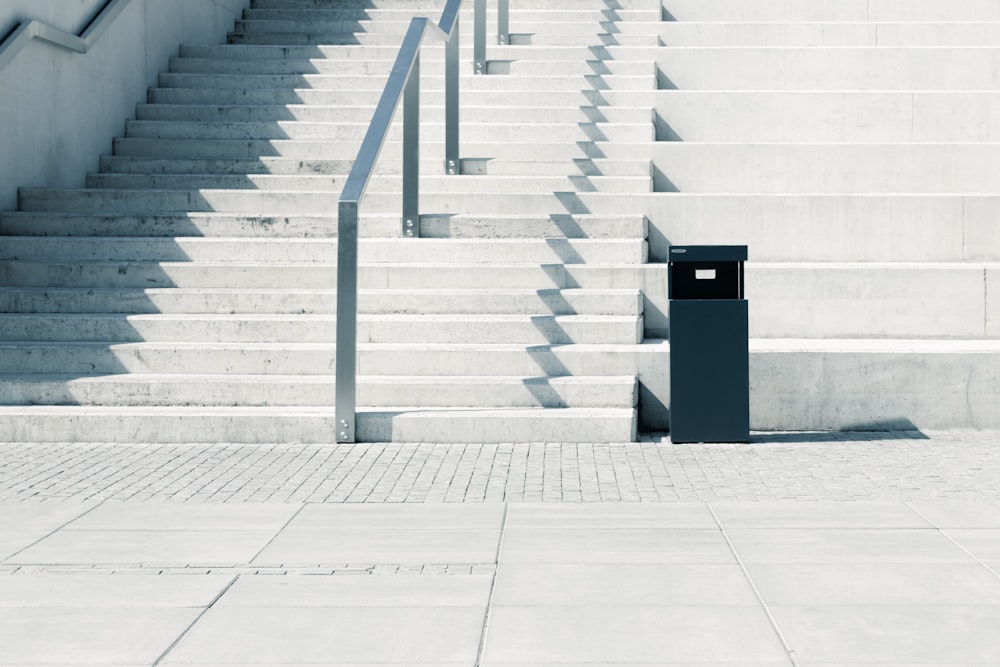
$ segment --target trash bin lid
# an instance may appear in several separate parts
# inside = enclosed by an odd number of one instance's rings
[[[669,262],[709,262],[742,261],[747,261],[747,245],[694,245],[682,246],[676,245],[669,248]]]

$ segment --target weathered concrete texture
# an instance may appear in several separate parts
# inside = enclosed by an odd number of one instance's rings
[[[34,39],[0,74],[0,162],[0,210],[15,208],[17,186],[82,186],[84,174],[96,167],[98,156],[108,150],[110,139],[120,133],[124,120],[133,116],[136,105],[183,40],[219,42],[249,0],[175,0],[167,3],[154,0],[133,0],[87,54],[75,54]],[[95,0],[84,2],[6,2],[0,12],[0,35],[17,22],[32,19],[43,21],[76,35],[105,3]]]

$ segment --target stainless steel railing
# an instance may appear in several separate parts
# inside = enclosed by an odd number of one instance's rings
[[[356,437],[356,397],[359,206],[392,123],[396,111],[402,100],[403,112],[402,207],[402,236],[420,237],[419,200],[419,132],[420,48],[426,35],[431,34],[445,42],[445,174],[456,175],[460,174],[459,135],[459,12],[463,0],[449,0],[436,26],[426,17],[413,18],[405,35],[368,129],[338,202],[338,239],[335,392],[336,442],[353,443]],[[474,0],[474,73],[487,74],[486,47],[486,0]],[[508,44],[508,0],[498,0],[498,44]]]
[[[70,33],[38,20],[30,20],[22,23],[5,39],[0,44],[0,69],[4,68],[31,40],[36,39],[66,50],[83,54],[87,53],[119,14],[126,8],[131,0],[109,0],[79,36]]]

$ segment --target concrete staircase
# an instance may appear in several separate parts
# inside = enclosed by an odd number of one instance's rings
[[[0,313],[0,438],[9,441],[230,442],[333,442],[333,413],[336,246],[336,201],[411,16],[438,16],[444,3],[410,0],[255,0],[224,46],[183,46],[83,190],[21,189],[18,211],[0,214]],[[514,3],[512,46],[490,48],[490,76],[472,76],[471,7],[462,14],[462,176],[445,176],[443,172],[443,47],[426,47],[422,58],[422,239],[400,239],[400,132],[388,142],[361,210],[358,439],[381,441],[628,441],[637,434],[639,394],[650,406],[648,427],[663,426],[664,347],[656,324],[643,323],[646,286],[661,281],[663,270],[647,264],[647,221],[635,197],[652,191],[649,156],[608,159],[603,147],[618,142],[651,144],[655,133],[650,105],[607,104],[606,91],[654,90],[656,79],[650,51],[636,49],[637,58],[609,58],[607,45],[654,46],[659,17],[656,0],[555,1],[538,10]],[[584,199],[591,192],[616,205],[614,213],[594,214]]]
[[[1000,3],[975,0],[665,0],[658,55],[657,144],[653,153],[658,193],[649,214],[672,243],[748,243],[752,262],[747,265],[747,293],[751,306],[753,428],[813,429],[915,427],[1000,427],[1000,114]],[[616,103],[637,104],[650,100],[648,94],[624,93],[611,97]]]

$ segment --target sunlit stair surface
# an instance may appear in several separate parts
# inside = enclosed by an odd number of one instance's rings
[[[82,189],[21,188],[18,210],[0,214],[0,313],[0,438],[10,441],[221,442],[333,442],[338,198],[411,16],[438,17],[445,3],[403,0],[254,0],[223,45],[183,45]],[[498,442],[618,442],[634,440],[640,425],[639,399],[662,379],[664,347],[644,316],[647,283],[656,282],[647,244],[648,222],[636,198],[654,189],[649,156],[606,156],[605,148],[617,142],[652,144],[656,130],[650,105],[608,104],[606,91],[653,91],[657,84],[651,51],[611,58],[607,46],[656,46],[661,15],[655,0],[562,0],[538,5],[513,0],[511,45],[489,47],[489,75],[472,74],[472,2],[462,13],[462,175],[444,175],[443,48],[432,44],[422,50],[421,239],[401,236],[401,128],[394,127],[360,210],[357,439],[363,441]],[[592,212],[586,197],[595,194],[618,203],[615,212]]]

